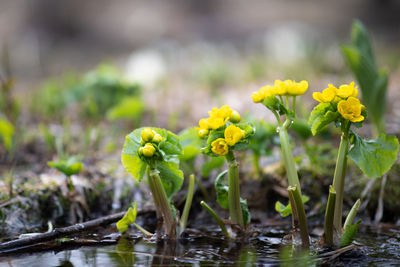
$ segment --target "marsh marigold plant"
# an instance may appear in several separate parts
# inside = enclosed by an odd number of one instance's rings
[[[202,149],[203,153],[212,157],[224,156],[227,160],[229,169],[216,179],[217,202],[224,208],[229,209],[231,221],[243,230],[250,220],[250,215],[247,206],[246,201],[240,198],[238,164],[235,159],[234,151],[245,148],[250,138],[254,133],[254,128],[250,124],[241,122],[241,117],[239,113],[228,106],[229,105],[225,105],[219,108],[214,107],[211,111],[208,112],[209,117],[200,119],[199,124],[196,128],[200,137],[206,140],[206,146]],[[223,186],[220,179],[228,172],[228,186]]]
[[[312,110],[309,120],[311,130],[314,135],[318,133],[328,124],[333,123],[341,129],[341,140],[338,152],[332,187],[330,187],[328,201],[325,216],[324,235],[322,239],[322,243],[329,246],[341,244],[345,244],[344,239],[340,240],[338,237],[348,236],[345,229],[350,229],[354,219],[355,215],[360,204],[359,200],[355,203],[345,222],[342,226],[342,216],[344,189],[344,182],[346,174],[347,158],[351,158],[363,171],[367,176],[376,177],[383,174],[390,169],[397,156],[398,146],[398,142],[395,137],[382,134],[377,139],[371,140],[364,139],[357,135],[351,128],[351,126],[361,127],[367,115],[365,106],[363,106],[358,98],[358,89],[353,81],[349,84],[343,84],[338,88],[331,84],[321,92],[314,92],[312,97],[320,103]]]
[[[306,198],[301,196],[301,191],[300,184],[292,152],[292,148],[289,142],[288,130],[295,118],[296,97],[305,93],[308,88],[308,82],[304,80],[299,82],[292,80],[276,80],[273,85],[265,85],[251,95],[252,99],[254,103],[260,103],[273,112],[278,122],[278,130],[280,138],[282,157],[287,172],[289,188],[288,189],[288,193],[291,207],[278,203],[276,209],[282,214],[284,210],[289,210],[293,215],[292,224],[293,222],[294,233],[300,232],[302,242],[303,246],[309,246],[309,237],[303,202]],[[327,91],[324,100],[329,97]],[[285,116],[285,121],[281,120],[281,116]]]

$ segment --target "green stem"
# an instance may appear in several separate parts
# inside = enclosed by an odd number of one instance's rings
[[[294,203],[295,204],[292,208],[292,213],[294,209],[295,208],[298,220],[299,227],[300,229],[300,233],[303,247],[308,247],[310,244],[309,236],[308,231],[307,220],[299,188],[296,186],[289,186],[288,191],[289,194],[291,199]]]
[[[169,202],[161,181],[158,170],[148,168],[148,174],[149,184],[154,200],[156,207],[158,211],[159,215],[161,215],[163,219],[165,232],[170,238],[174,238],[176,235],[176,223],[170,207]]]
[[[74,187],[71,176],[66,176],[67,178],[67,184],[69,191],[69,192],[73,192],[74,191]]]
[[[279,125],[283,124],[282,123],[278,114],[275,110],[272,110],[273,113],[277,120]]]
[[[152,236],[153,234],[146,230],[142,227],[139,225],[135,223],[133,223],[134,226],[144,234],[148,236]]]
[[[242,212],[240,202],[240,194],[239,181],[238,164],[236,160],[232,151],[229,151],[226,157],[228,164],[228,193],[229,209],[231,220],[234,223],[244,227]]]
[[[296,102],[296,96],[293,96],[292,108],[293,112],[295,112]]]
[[[325,243],[330,246],[332,246],[334,241],[333,240],[333,236],[334,230],[333,223],[334,213],[335,207],[336,193],[332,184],[329,188],[329,193],[327,205],[325,214],[324,231]]]
[[[260,159],[260,155],[256,153],[253,153],[253,165],[255,172],[257,176],[257,178],[261,178],[261,170],[259,161]]]
[[[334,175],[333,182],[333,186],[335,190],[336,194],[335,208],[334,221],[334,226],[337,231],[341,232],[342,226],[342,211],[343,201],[344,185],[344,181],[347,163],[348,144],[349,140],[348,133],[350,124],[347,124],[342,131],[341,140],[338,153]]]
[[[285,98],[286,106],[287,110],[289,110],[289,98],[287,95]]]
[[[344,225],[343,230],[345,230],[347,226],[352,225],[353,222],[357,213],[361,203],[360,200],[361,199],[358,199],[353,206],[350,211],[345,221]]]
[[[287,130],[291,123],[291,121],[287,119],[281,127],[280,126],[279,133],[281,145],[281,149],[284,163],[287,173],[289,184],[289,186],[296,186],[299,190],[301,195],[301,193],[300,184],[298,176],[294,159],[292,154],[292,150],[290,146],[288,134]]]
[[[181,232],[185,230],[187,225],[187,221],[188,217],[192,202],[194,192],[195,178],[193,174],[191,174],[189,178],[189,183],[188,188],[185,205],[184,208],[181,218],[180,224],[181,228]]]
[[[219,216],[216,213],[206,202],[202,201],[201,200],[200,205],[205,208],[216,221],[220,228],[221,228],[221,232],[227,237],[229,238],[230,237],[228,232],[223,222]]]

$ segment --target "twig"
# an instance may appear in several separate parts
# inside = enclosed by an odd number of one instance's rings
[[[83,231],[96,227],[110,224],[119,220],[124,216],[125,212],[121,212],[114,214],[110,215],[89,221],[82,223],[74,224],[74,225],[62,228],[56,228],[52,231],[25,238],[10,241],[6,242],[0,244],[0,254],[6,250],[17,248],[21,248],[27,246],[37,243],[54,240],[55,239]],[[150,211],[139,211],[137,215],[142,215]]]

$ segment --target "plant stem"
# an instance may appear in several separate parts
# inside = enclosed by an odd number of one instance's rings
[[[289,184],[289,186],[295,186],[299,189],[300,195],[301,193],[300,184],[296,168],[295,163],[289,141],[288,133],[287,130],[291,123],[291,121],[287,119],[284,123],[279,129],[279,133],[281,145],[281,150],[285,167],[286,168]]]
[[[216,213],[206,202],[202,201],[201,200],[200,205],[205,208],[216,221],[219,226],[220,226],[221,230],[221,231],[225,236],[229,238],[230,237],[228,232],[223,222],[219,216]]]
[[[228,164],[228,193],[229,209],[231,220],[234,223],[244,227],[244,223],[242,213],[240,202],[239,174],[238,171],[238,164],[232,151],[229,151],[226,157]]]
[[[296,96],[293,96],[292,108],[293,112],[295,112],[296,102]]]
[[[308,231],[307,220],[299,188],[296,186],[289,186],[288,188],[288,192],[290,196],[291,199],[295,205],[292,206],[292,211],[293,213],[295,207],[298,220],[300,231],[301,238],[303,247],[308,247],[310,244],[309,236]]]
[[[133,223],[134,226],[144,234],[148,236],[152,236],[153,234],[149,232],[139,225],[135,223]]]
[[[253,153],[253,164],[254,170],[258,179],[262,178],[261,177],[261,170],[259,160],[260,162],[260,155],[257,153]]]
[[[161,215],[163,219],[165,232],[170,238],[174,238],[176,235],[176,223],[170,207],[169,202],[161,181],[158,170],[147,168],[149,184],[154,200],[156,207],[158,211],[159,215]]]
[[[333,222],[335,206],[336,194],[334,187],[331,185],[329,188],[329,193],[327,205],[325,215],[324,230],[325,244],[332,246],[333,244],[333,235],[334,231]]]
[[[333,182],[333,186],[335,190],[336,194],[335,208],[334,217],[334,226],[337,231],[341,232],[342,226],[342,211],[343,201],[344,185],[344,181],[347,163],[348,143],[349,139],[348,135],[349,127],[351,125],[347,124],[342,131],[341,140],[338,153],[334,175]]]
[[[281,121],[278,113],[274,110],[272,110],[273,113],[277,120],[279,125],[281,125],[282,122]]]
[[[186,229],[188,216],[190,210],[194,192],[195,179],[194,174],[191,174],[189,177],[189,183],[188,188],[185,205],[184,208],[181,218],[180,224],[181,228],[181,231],[184,231]]]
[[[344,225],[343,230],[345,230],[347,226],[352,225],[352,224],[357,213],[361,203],[360,200],[361,199],[358,199],[353,206],[350,211],[345,221]]]

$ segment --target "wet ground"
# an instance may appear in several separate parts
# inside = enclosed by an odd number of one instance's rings
[[[202,230],[198,232],[190,232],[190,238],[173,242],[145,240],[138,235],[132,235],[128,238],[120,238],[116,241],[116,234],[106,235],[99,241],[98,235],[93,233],[83,238],[58,240],[65,244],[44,252],[36,253],[28,252],[0,257],[0,266],[137,266],[279,266],[290,266],[294,264],[298,266],[326,265],[333,266],[400,266],[400,228],[386,227],[373,227],[363,225],[361,228],[356,240],[350,248],[333,252],[322,251],[314,248],[309,252],[294,251],[282,245],[283,237],[287,231],[286,227],[265,227],[261,229],[259,235],[250,239],[246,244],[224,240],[216,229]]]

